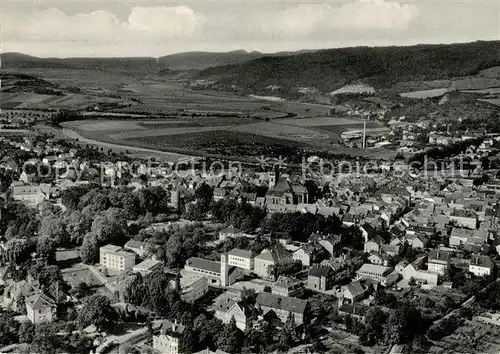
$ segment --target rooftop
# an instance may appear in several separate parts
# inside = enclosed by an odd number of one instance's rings
[[[283,310],[295,313],[299,313],[303,314],[305,312],[307,305],[307,301],[291,297],[286,297],[273,294],[265,292],[260,292],[257,297],[256,302],[258,305],[263,306],[270,308]]]

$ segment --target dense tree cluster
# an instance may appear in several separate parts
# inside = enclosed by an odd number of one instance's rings
[[[252,232],[261,225],[262,220],[266,217],[266,211],[259,207],[255,207],[245,202],[239,203],[233,199],[222,199],[222,200],[215,202],[212,208],[212,215],[217,222],[229,224],[234,226],[246,232]]]

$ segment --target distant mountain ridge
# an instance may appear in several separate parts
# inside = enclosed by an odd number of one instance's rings
[[[0,55],[2,62],[2,68],[52,68],[75,69],[91,69],[137,73],[152,73],[163,70],[203,70],[211,67],[238,64],[266,56],[277,56],[301,54],[310,51],[284,52],[272,53],[268,54],[255,51],[249,52],[242,50],[225,52],[185,52],[168,55],[157,58],[149,57],[126,57],[104,58],[82,58],[78,57],[70,58],[41,58],[20,53],[4,53]]]
[[[299,87],[314,87],[324,92],[331,92],[347,84],[364,83],[377,88],[387,88],[398,82],[436,80],[477,74],[480,70],[500,65],[500,41],[479,41],[471,43],[438,45],[418,45],[402,47],[358,47],[322,50],[290,56],[268,56],[237,64],[208,68],[198,73],[197,78],[216,81],[219,86],[228,88],[235,87],[247,92],[263,92],[269,87],[281,87],[282,93],[287,94]]]

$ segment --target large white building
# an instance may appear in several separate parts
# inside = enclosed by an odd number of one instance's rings
[[[135,263],[135,255],[136,254],[124,251],[121,247],[109,244],[104,246],[100,247],[100,264],[110,270],[125,271],[130,270],[134,267]]]
[[[254,267],[254,260],[251,251],[234,248],[228,254],[228,265],[242,268],[251,271]]]

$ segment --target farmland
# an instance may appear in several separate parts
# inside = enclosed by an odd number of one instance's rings
[[[180,117],[171,119],[141,120],[89,120],[75,121],[63,123],[65,128],[84,138],[107,144],[108,148],[111,144],[192,155],[242,156],[249,155],[261,155],[267,153],[279,154],[284,149],[302,148],[324,150],[343,150],[336,143],[341,132],[349,129],[362,127],[362,123],[356,119],[337,118],[280,119],[269,121],[258,120],[253,118],[221,117],[199,117],[193,118]],[[378,127],[377,123],[368,121],[368,128]]]

